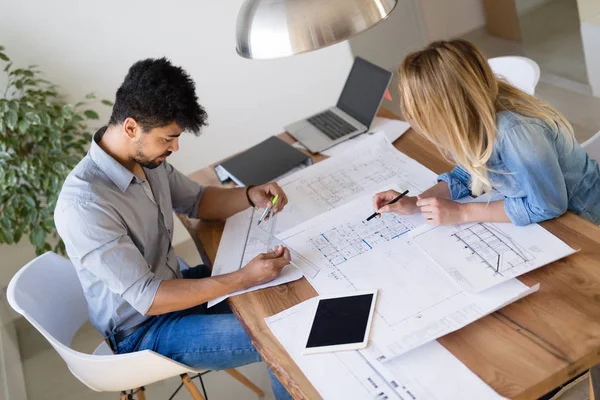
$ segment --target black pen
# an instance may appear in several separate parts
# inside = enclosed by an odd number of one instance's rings
[[[387,205],[389,205],[393,204],[399,200],[409,192],[409,190],[407,190],[400,194],[388,203]],[[369,221],[374,218],[380,213],[376,212],[375,212],[366,219],[366,221]]]

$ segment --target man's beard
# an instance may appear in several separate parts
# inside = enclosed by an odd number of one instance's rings
[[[168,152],[156,158],[151,160],[143,154],[140,149],[138,149],[134,158],[135,161],[143,167],[149,169],[154,169],[161,165],[166,159],[161,160],[157,160],[164,156],[168,157],[172,152]]]

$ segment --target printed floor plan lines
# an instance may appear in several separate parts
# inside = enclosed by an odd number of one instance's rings
[[[508,270],[522,265],[534,259],[534,256],[528,252],[499,229],[493,225],[484,223],[479,223],[467,227],[457,232],[452,235],[459,241],[475,256],[479,258],[484,265],[495,273],[501,275]]]
[[[339,225],[310,239],[315,248],[333,265],[338,265],[360,254],[367,252],[380,244],[397,238],[413,229],[414,225],[403,218],[392,214],[388,214],[383,217],[368,222],[362,221],[355,223],[348,223]]]

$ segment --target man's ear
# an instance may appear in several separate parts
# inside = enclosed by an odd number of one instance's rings
[[[126,135],[132,140],[142,133],[142,128],[133,118],[127,117],[123,123],[123,129]]]

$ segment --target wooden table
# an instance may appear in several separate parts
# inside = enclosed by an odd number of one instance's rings
[[[593,224],[569,212],[560,218],[542,223],[545,228],[580,252],[522,276],[519,280],[530,286],[541,282],[540,291],[525,298],[440,339],[440,343],[501,395],[517,399],[535,399],[600,362],[600,228]],[[265,325],[264,318],[275,314],[317,295],[305,278],[295,282],[229,298],[230,305],[257,349],[267,364],[296,399],[317,399],[321,397]],[[411,129],[393,144],[396,148],[437,173],[448,171],[451,167],[433,146]],[[209,259],[214,260],[224,225],[223,221],[188,221],[187,225],[194,233],[196,239],[203,244]],[[191,174],[191,178],[203,184],[220,185],[211,167]],[[397,118],[385,109],[378,114],[390,118]],[[295,140],[285,133],[281,138],[291,143]],[[317,155],[314,162],[322,160],[325,156]]]

